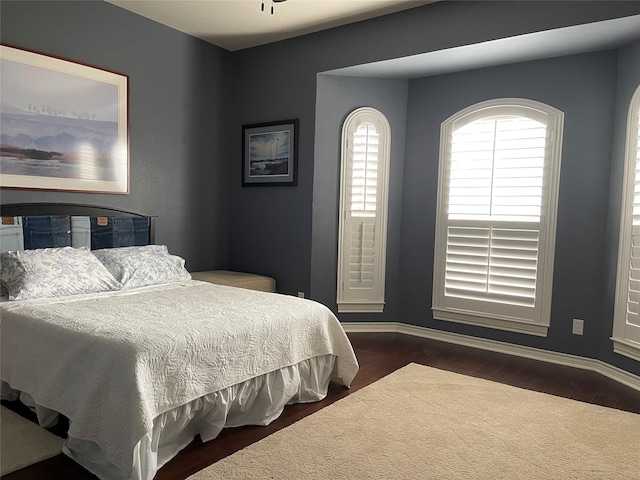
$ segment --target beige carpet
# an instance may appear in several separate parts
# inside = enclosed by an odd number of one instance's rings
[[[62,449],[63,439],[56,436],[3,406],[0,409],[0,475],[6,474],[61,453]]]
[[[593,480],[640,479],[640,415],[588,404],[417,365],[411,364],[282,430],[242,450],[193,475],[189,479],[276,479],[280,480],[335,479],[516,479]]]

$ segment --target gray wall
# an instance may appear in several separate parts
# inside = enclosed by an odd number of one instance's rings
[[[608,352],[606,361],[632,372],[639,372],[638,363],[611,353],[611,313],[602,314],[615,290],[615,258],[609,260],[607,242],[611,231],[597,226],[608,224],[611,154],[614,143],[625,142],[614,128],[617,108],[627,110],[632,88],[640,83],[636,68],[637,48],[629,47],[620,51],[606,51],[410,80],[407,104],[394,96],[392,87],[403,93],[403,81],[387,84],[380,80],[321,75],[318,80],[312,262],[312,296],[335,309],[335,289],[340,127],[347,113],[357,106],[368,105],[393,112],[394,123],[401,123],[402,107],[407,105],[405,160],[393,155],[392,170],[404,171],[403,184],[390,188],[389,271],[387,275],[388,294],[384,315],[338,315],[342,321],[395,321],[468,335],[594,358]],[[457,111],[475,103],[501,97],[522,97],[544,102],[563,111],[565,115],[551,327],[546,338],[518,334],[434,320],[430,312],[440,133],[440,124]],[[572,318],[585,319],[585,335],[571,335]],[[611,210],[619,217],[620,178],[613,181],[617,206]],[[396,234],[398,207],[401,215],[400,244]],[[616,95],[621,82],[625,85],[622,103]],[[613,264],[613,285],[607,281],[607,272]],[[392,128],[392,144],[403,135]],[[400,258],[399,277],[395,268]]]
[[[596,344],[600,334],[602,293],[604,289],[604,229],[596,226],[606,225],[616,85],[617,55],[615,50],[511,65],[414,80],[410,82],[409,105],[403,206],[401,280],[403,322],[589,357],[596,357]],[[547,337],[543,338],[433,320],[429,309],[431,296],[440,132],[441,123],[459,110],[478,102],[501,97],[528,98],[548,104],[564,112],[564,133],[561,166],[551,324]],[[572,318],[585,319],[584,336],[571,335]]]
[[[256,49],[234,52],[233,89],[229,92],[235,106],[229,120],[234,129],[229,139],[232,143],[230,187],[230,225],[229,266],[232,270],[253,272],[275,277],[278,292],[295,293],[299,291],[309,292],[309,266],[310,262],[313,161],[313,119],[315,108],[315,73],[308,63],[307,52],[292,43],[280,42],[269,46],[268,50]],[[241,125],[299,118],[298,173],[298,186],[241,186]]]
[[[233,53],[233,125],[237,130],[231,138],[234,142],[231,158],[239,159],[241,150],[240,127],[244,124],[294,118],[300,119],[299,166],[299,187],[240,187],[240,164],[234,165],[231,177],[231,210],[229,267],[238,270],[250,270],[274,276],[280,292],[294,294],[299,291],[309,292],[312,278],[318,277],[311,270],[311,246],[322,233],[314,231],[312,225],[312,205],[324,197],[325,192],[313,190],[315,125],[317,74],[331,69],[431,51],[520,34],[640,13],[640,3],[633,2],[504,2],[441,2],[379,18]],[[311,298],[316,298],[316,292],[310,291]]]
[[[404,165],[405,135],[407,107],[408,82],[404,80],[388,80],[320,75],[318,79],[317,97],[314,175],[313,228],[311,272],[311,290],[313,298],[336,310],[337,249],[339,200],[341,128],[348,114],[358,107],[366,106],[375,108],[382,112],[389,122],[391,133],[389,183],[389,192],[385,305],[384,313],[374,317],[379,321],[397,321],[400,312],[399,297],[400,225],[402,210],[402,188]],[[343,314],[340,318],[344,321],[371,320],[371,314]]]
[[[158,216],[156,238],[158,243],[168,244],[170,251],[184,257],[190,270],[227,267],[228,258],[228,155],[226,140],[229,128],[229,52],[104,2],[15,2],[2,0],[1,6],[0,40],[4,43],[42,52],[129,75],[130,195],[115,195],[13,190],[1,190],[1,203],[34,202],[63,202],[96,204]]]

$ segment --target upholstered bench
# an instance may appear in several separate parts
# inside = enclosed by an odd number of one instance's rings
[[[255,290],[270,292],[275,292],[276,284],[275,279],[271,277],[261,275],[239,272],[223,270],[208,271],[192,272],[191,275],[193,279],[221,285],[226,285]]]

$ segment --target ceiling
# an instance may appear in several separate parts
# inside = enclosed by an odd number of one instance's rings
[[[619,18],[543,31],[474,44],[467,45],[410,56],[337,69],[325,72],[340,75],[407,79],[508,64],[618,48],[629,43],[640,41],[640,15]]]
[[[233,52],[234,51],[265,44],[392,13],[432,3],[437,0],[278,0],[275,3],[269,0],[106,0],[110,3]],[[264,2],[264,11],[260,8]],[[272,5],[274,13],[270,13]]]
[[[234,51],[265,44],[433,3],[439,0],[275,0],[207,0],[105,0],[115,5],[228,50]],[[544,31],[389,60],[337,69],[325,73],[386,78],[414,78],[457,71],[615,48],[627,43],[640,40],[640,15]],[[274,13],[269,13],[273,5]]]

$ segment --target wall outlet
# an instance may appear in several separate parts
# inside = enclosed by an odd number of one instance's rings
[[[583,335],[584,321],[585,320],[579,319],[573,319],[572,334],[579,335]]]
[[[305,293],[303,291],[299,291],[298,293],[298,297],[303,298],[305,298]]]

